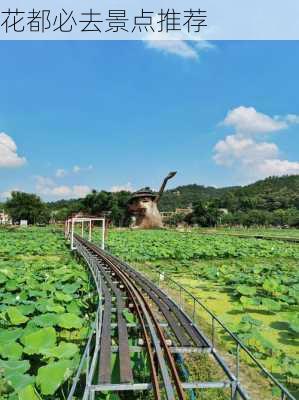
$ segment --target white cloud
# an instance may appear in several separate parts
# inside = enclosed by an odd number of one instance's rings
[[[2,132],[1,134],[0,132],[0,168],[12,168],[19,167],[25,164],[26,162],[26,158],[24,157],[19,156],[17,152],[17,148],[16,144],[12,138],[8,135],[6,133]]]
[[[71,198],[84,197],[89,193],[91,192],[91,188],[89,186],[83,185],[76,185],[72,186],[62,185],[58,186],[46,187],[44,187],[38,191],[43,195],[44,195],[52,197],[67,198]]]
[[[283,120],[279,119],[273,118],[265,114],[258,112],[252,107],[247,107],[241,106],[229,111],[225,119],[222,124],[228,126],[233,126],[237,133],[247,134],[264,133],[268,133],[276,131],[287,128],[288,126],[287,122]]]
[[[199,57],[201,52],[210,50],[216,48],[212,43],[205,40],[195,40],[197,41],[180,39],[172,40],[168,40],[164,38],[161,34],[156,33],[149,35],[149,39],[145,40],[146,46],[152,49],[157,50],[165,54],[171,54],[176,55],[183,58],[197,60]]]
[[[118,185],[112,186],[110,190],[111,192],[115,192],[126,191],[133,192],[134,190],[131,183],[129,181],[127,184],[123,185]]]
[[[73,168],[73,172],[76,173],[80,172],[81,168],[78,166],[76,164]]]
[[[212,43],[206,40],[196,40],[196,41],[192,43],[194,43],[194,47],[200,50],[207,50],[216,49],[216,46]]]
[[[87,167],[83,167],[78,165],[74,165],[70,172],[68,169],[61,168],[57,169],[55,173],[55,176],[59,178],[62,178],[72,173],[76,174],[82,172],[90,171],[94,168],[93,167],[92,165],[88,165]]]
[[[89,193],[91,192],[91,188],[89,186],[85,185],[76,185],[72,187],[72,191],[75,197],[84,197]]]
[[[17,188],[13,188],[15,189],[11,189],[3,192],[0,192],[0,198],[5,199],[5,200],[11,198],[11,193],[14,191],[19,191],[21,190]]]
[[[299,124],[299,115],[291,114],[289,114],[284,117],[283,117],[288,124]],[[282,117],[278,117],[278,119],[280,118]]]
[[[292,162],[287,160],[273,159],[268,159],[257,165],[257,169],[259,177],[264,177],[276,175],[277,176],[297,174],[299,174],[299,162]]]
[[[260,162],[267,158],[275,158],[278,154],[278,148],[275,143],[261,142],[259,143],[249,138],[236,135],[228,135],[225,139],[220,141],[216,144],[214,148],[215,154],[213,158],[217,164],[227,166],[233,165],[236,161],[240,161],[244,164],[250,164],[254,162]]]
[[[198,59],[198,51],[187,42],[183,40],[148,40],[147,43],[147,47],[150,48],[161,51],[162,52],[168,54],[173,54],[179,56],[183,58],[194,59]]]
[[[5,192],[0,192],[0,198],[5,200],[10,198],[11,196],[11,191],[3,191]]]
[[[74,173],[78,173],[84,171],[89,171],[93,169],[93,167],[94,166],[90,165],[86,167],[82,167],[77,165],[75,165],[72,170]]]
[[[66,176],[67,175],[67,171],[66,170],[61,168],[62,169],[57,169],[55,175],[56,177],[61,178]]]
[[[36,188],[37,192],[41,195],[58,198],[71,198],[84,197],[91,192],[91,188],[86,185],[71,185],[73,186],[65,185],[57,185],[51,178],[40,176],[36,176]]]
[[[50,178],[42,176],[36,176],[35,178],[37,186],[38,187],[43,188],[41,187],[53,186],[55,185],[54,181]]]
[[[71,197],[72,191],[70,187],[65,185],[59,185],[61,186],[44,187],[41,189],[41,193],[45,195],[61,197]]]
[[[147,32],[144,38],[144,42],[147,47],[161,52],[165,54],[170,54],[178,56],[182,58],[189,59],[197,60],[201,52],[209,50],[215,48],[215,45],[209,42],[198,37],[198,33],[193,39],[192,35],[188,35],[181,32],[171,32],[171,40],[169,39],[170,35],[164,32],[160,32],[156,31],[156,32]],[[152,20],[157,20],[160,18],[156,15]]]
[[[229,111],[225,119],[220,125],[232,126],[236,131],[232,134],[227,136],[215,144],[213,159],[219,165],[228,167],[232,167],[248,179],[258,179],[273,175],[279,176],[283,175],[299,173],[299,162],[281,159],[279,149],[276,144],[271,142],[258,140],[258,136],[251,136],[259,133],[266,134],[288,128],[292,124],[299,124],[299,116],[293,114],[289,114],[285,116],[279,116],[271,117],[256,111],[253,107],[245,107],[241,106],[233,110]]]

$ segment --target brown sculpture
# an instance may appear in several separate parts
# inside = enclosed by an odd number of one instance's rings
[[[170,172],[164,179],[159,191],[157,195],[148,188],[140,190],[134,193],[129,201],[128,206],[129,210],[133,216],[134,220],[132,227],[146,229],[159,228],[163,228],[162,218],[158,209],[158,203],[163,193],[167,183],[167,181],[176,175],[176,172]]]

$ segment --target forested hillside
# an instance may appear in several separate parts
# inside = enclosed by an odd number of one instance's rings
[[[193,214],[188,216],[186,221],[191,224],[196,224],[207,226],[218,224],[265,225],[282,225],[299,226],[299,175],[279,177],[271,177],[246,186],[220,188],[210,187],[194,184],[182,186],[166,191],[159,204],[160,211],[174,211],[178,208],[193,207]],[[80,211],[93,215],[98,215],[104,213],[118,226],[127,225],[130,220],[127,209],[127,203],[132,193],[123,191],[115,193],[94,190],[83,199],[60,200],[55,202],[44,203],[42,211],[40,201],[33,195],[15,192],[11,199],[7,201],[5,207],[10,213],[13,219],[17,220],[21,217],[30,221],[43,222],[52,218],[56,220],[64,220],[69,215]],[[36,210],[26,205],[33,196],[39,206]],[[183,215],[171,222],[176,223],[184,221]],[[220,209],[225,209],[224,214]]]
[[[189,185],[181,186],[174,189],[165,191],[161,200],[159,206],[162,211],[171,211],[177,208],[186,208],[195,204],[196,202],[201,201],[205,202],[212,199],[221,199],[225,194],[230,192],[234,190],[234,188],[226,187],[228,188],[223,188],[207,187],[200,185],[194,184]]]
[[[218,224],[242,225],[249,226],[254,225],[295,226],[299,226],[299,174],[294,176],[274,177],[270,177],[247,186],[241,187],[220,188],[220,189],[195,185],[183,186],[174,190],[167,192],[162,200],[161,205],[161,210],[170,210],[177,207],[184,208],[192,205],[193,209],[193,214],[188,216],[187,222],[204,226],[212,226]],[[218,209],[226,209],[226,213],[220,213]],[[180,220],[176,217],[174,223]]]
[[[199,201],[204,202],[213,200],[218,202],[219,207],[226,208],[230,211],[245,211],[251,209],[258,209],[271,211],[277,209],[283,209],[295,207],[299,209],[299,175],[276,177],[270,177],[247,186],[232,187],[222,188],[206,187],[194,184],[178,187],[173,190],[166,191],[160,203],[160,208],[164,211],[172,210],[178,207],[184,208]]]

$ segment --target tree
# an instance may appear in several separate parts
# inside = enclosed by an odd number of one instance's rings
[[[217,225],[217,223],[222,213],[217,207],[218,201],[212,201],[206,204],[202,202],[198,202],[194,205],[193,212],[186,216],[186,222],[193,224],[197,224],[204,227],[208,227]]]
[[[186,217],[186,215],[182,213],[176,213],[167,218],[166,223],[171,226],[176,226],[184,222]]]
[[[6,209],[8,213],[14,222],[18,222],[21,220],[27,220],[29,224],[42,223],[48,223],[50,218],[50,214],[48,208],[37,195],[17,191],[13,191],[10,199],[6,203]]]
[[[111,193],[104,191],[98,192],[94,190],[89,194],[82,200],[83,210],[92,215],[98,215],[102,213],[103,212],[110,211],[112,206],[112,193]]]
[[[131,194],[130,192],[122,191],[114,193],[103,191],[98,192],[93,190],[91,194],[87,195],[82,201],[82,211],[88,213],[92,215],[100,215],[105,212],[105,213],[110,212],[110,216],[113,224],[116,226],[124,226],[128,225],[130,219],[127,208],[127,204]]]

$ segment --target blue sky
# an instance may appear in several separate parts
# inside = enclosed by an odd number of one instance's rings
[[[123,187],[134,189],[147,185],[157,188],[163,176],[171,170],[178,170],[178,174],[169,187],[191,183],[220,186],[245,184],[266,176],[299,173],[299,116],[298,72],[299,68],[299,42],[215,42],[196,45],[190,42],[173,42],[149,43],[137,41],[61,42],[0,42],[2,61],[0,65],[0,191],[3,199],[11,189],[36,192],[45,199],[76,197],[93,189],[116,190]]]

